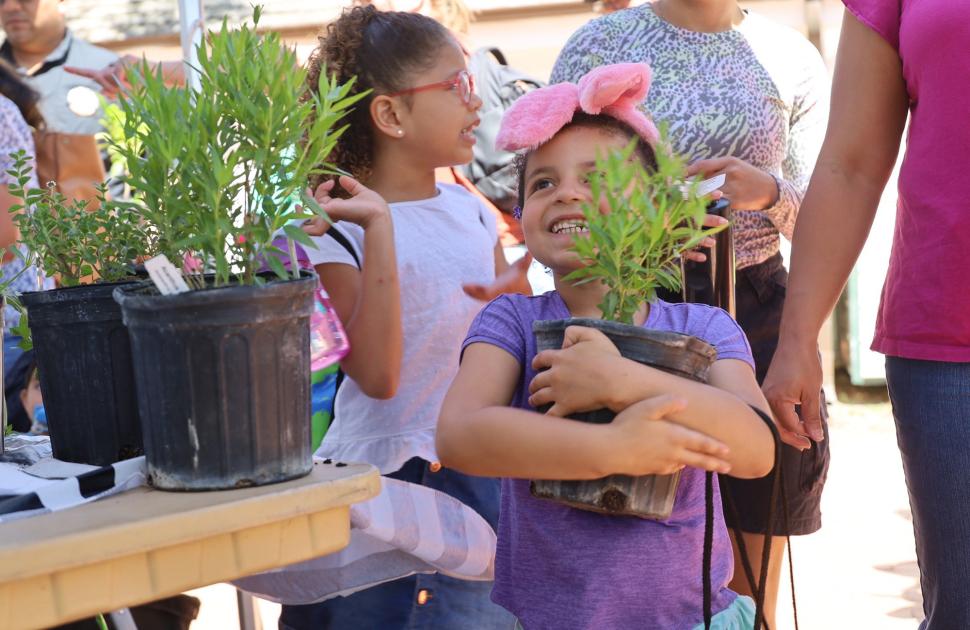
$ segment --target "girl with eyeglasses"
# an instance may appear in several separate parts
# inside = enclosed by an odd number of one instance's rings
[[[349,9],[327,27],[309,61],[309,85],[316,86],[322,71],[343,83],[356,76],[353,93],[370,92],[355,107],[329,159],[352,177],[313,183],[323,209],[341,214],[354,205],[356,222],[339,221],[315,239],[318,248],[306,251],[350,336],[351,350],[342,365],[347,377],[337,391],[333,421],[317,455],[337,460],[374,463],[384,475],[441,490],[478,511],[493,527],[497,524],[500,489],[498,480],[464,475],[440,466],[435,448],[436,421],[443,398],[458,369],[460,345],[482,303],[466,294],[462,285],[482,285],[500,291],[507,268],[494,219],[482,202],[459,186],[436,183],[434,169],[470,161],[481,100],[475,95],[462,48],[442,25],[424,15],[381,11],[371,6]],[[357,628],[512,629],[512,616],[490,601],[491,582],[465,582],[439,575],[417,575],[309,606],[284,606],[280,628]],[[395,262],[384,274],[373,272],[387,261],[387,249],[378,243],[391,230]],[[400,312],[389,306],[397,289],[389,279],[396,274],[400,288]]]

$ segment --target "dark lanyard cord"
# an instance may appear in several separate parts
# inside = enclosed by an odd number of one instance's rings
[[[789,514],[781,464],[782,444],[778,430],[770,416],[754,406],[750,407],[766,423],[773,435],[775,447],[775,464],[772,474],[772,489],[769,500],[769,508],[765,530],[761,569],[757,586],[740,529],[737,510],[730,493],[723,493],[723,500],[731,513],[734,526],[735,537],[745,574],[752,591],[755,595],[756,606],[754,628],[770,630],[769,624],[764,620],[764,599],[766,590],[768,566],[770,558],[771,542],[780,493],[783,522],[787,532],[789,528]],[[712,616],[711,573],[713,534],[713,473],[707,473],[705,488],[706,502],[703,574],[704,596],[704,621],[706,629],[710,629]],[[799,629],[795,591],[793,566],[790,540],[786,534],[795,630]]]

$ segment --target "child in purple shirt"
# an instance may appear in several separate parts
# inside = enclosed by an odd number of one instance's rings
[[[640,137],[638,156],[648,168],[655,164],[656,131],[644,115],[623,105],[649,86],[649,69],[638,63],[596,69],[578,83],[549,86],[522,97],[507,113],[498,139],[505,149],[523,151],[520,190],[523,226],[529,251],[554,273],[556,290],[540,296],[505,295],[491,302],[475,319],[464,344],[461,367],[441,410],[436,445],[442,463],[470,474],[503,478],[493,599],[516,615],[524,629],[565,628],[627,629],[642,628],[687,629],[703,627],[702,554],[704,528],[704,471],[727,472],[740,477],[764,477],[773,465],[773,436],[751,407],[769,408],[756,384],[750,350],[742,331],[726,312],[700,304],[644,303],[636,321],[648,328],[695,335],[713,345],[718,353],[706,386],[624,359],[604,334],[589,328],[570,327],[562,350],[537,352],[531,322],[538,320],[602,316],[597,307],[607,289],[599,283],[572,285],[562,278],[581,264],[571,247],[571,233],[583,228],[581,204],[593,202],[587,177],[598,156]],[[683,469],[673,512],[664,522],[596,514],[531,497],[527,479],[595,479],[611,474],[666,474]],[[733,572],[731,548],[720,510],[716,507],[712,561],[713,628],[751,628],[754,622],[753,603],[726,588]],[[610,425],[583,424],[555,417],[607,406],[619,414]],[[578,87],[580,97],[572,111],[560,111]],[[554,402],[550,415],[537,414],[534,409]]]

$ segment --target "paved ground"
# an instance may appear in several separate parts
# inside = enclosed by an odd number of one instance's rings
[[[893,629],[915,628],[922,615],[910,513],[889,404],[838,405],[833,408],[830,428],[832,459],[829,478],[823,497],[823,528],[816,534],[794,540],[792,545],[798,607],[801,628],[809,630],[862,628]],[[792,629],[794,624],[781,622],[791,619],[790,603],[785,601],[779,610],[779,630]]]

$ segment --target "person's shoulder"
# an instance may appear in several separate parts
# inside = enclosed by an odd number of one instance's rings
[[[338,221],[331,225],[329,229],[321,236],[311,236],[310,238],[315,242],[337,241],[348,240],[362,245],[364,238],[364,229],[360,226],[354,223],[346,221]]]
[[[15,103],[5,95],[0,94],[0,115],[3,119],[4,123],[8,123],[11,121],[24,121],[19,109]],[[26,125],[25,121],[23,124]]]
[[[750,347],[744,331],[731,315],[721,308],[698,303],[668,303],[657,299],[651,306],[658,309],[655,322],[658,328],[693,336],[711,345],[716,349],[719,359],[740,359],[753,366]]]
[[[437,185],[439,192],[437,200],[443,203],[461,203],[476,207],[482,205],[480,200],[473,194],[461,185],[457,184],[440,182]]]
[[[461,185],[448,183],[437,183],[439,194],[433,199],[428,202],[436,207],[446,210],[451,214],[458,212],[467,213],[467,218],[479,223],[494,222],[487,217],[491,216],[492,211],[481,199]]]
[[[741,329],[735,320],[725,311],[721,308],[704,304],[694,303],[669,303],[658,299],[651,306],[659,311],[655,320],[672,331],[694,336],[713,344],[717,338],[727,333],[732,334]]]
[[[503,294],[495,298],[483,307],[482,312],[502,314],[507,317],[513,317],[527,323],[531,326],[531,322],[542,319],[549,319],[554,311],[556,302],[559,298],[554,290],[540,295],[525,295],[517,293]]]
[[[310,236],[314,247],[305,247],[304,249],[312,265],[337,262],[359,267],[363,254],[364,230],[358,225],[344,221],[339,221],[330,226],[327,232],[320,236]]]
[[[106,65],[118,59],[119,55],[114,52],[91,43],[83,39],[72,33],[71,53],[72,61],[76,59],[88,64],[95,66],[99,65]]]
[[[35,153],[30,128],[17,105],[9,98],[0,93],[0,142],[6,151],[11,152],[20,148],[31,154]],[[11,163],[9,157],[5,154],[0,161],[4,164]]]
[[[799,30],[790,26],[771,19],[755,11],[749,10],[746,15],[744,28],[748,34],[764,40],[775,53],[783,51],[788,55],[806,61],[821,61],[822,57],[815,45]]]

